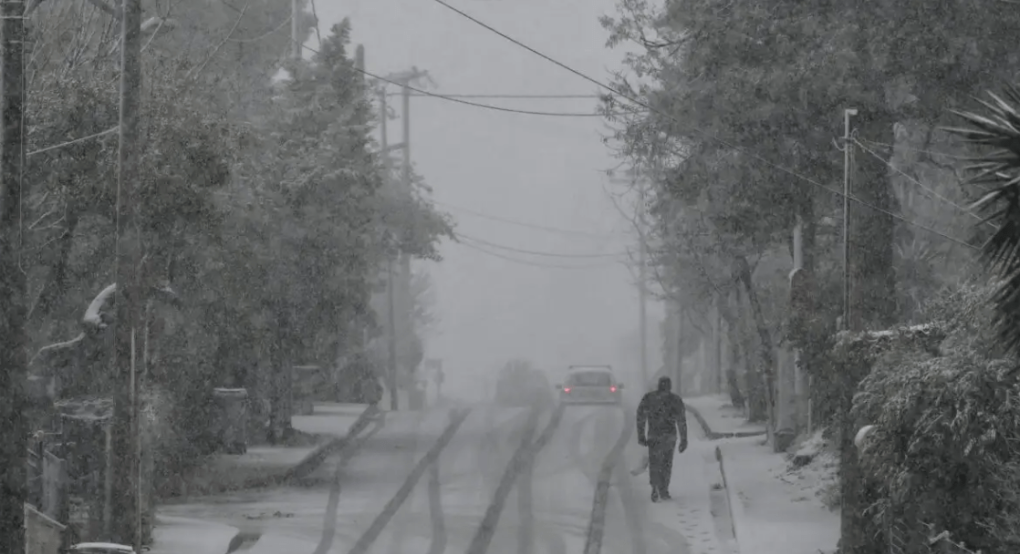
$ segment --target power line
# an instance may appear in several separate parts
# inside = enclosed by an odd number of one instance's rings
[[[511,247],[494,243],[458,232],[456,235],[458,239],[466,239],[492,248],[530,255],[557,258],[575,258],[585,258],[589,259],[594,258],[617,258],[621,256],[626,256],[627,252],[607,253],[586,253],[582,254],[576,253],[560,253],[536,251]]]
[[[246,43],[256,42],[262,40],[278,31],[288,24],[291,20],[292,16],[288,16],[284,21],[277,26],[251,38],[228,38],[227,40],[231,42]]]
[[[629,115],[642,112],[638,110],[625,112],[600,113],[596,112],[556,112],[515,109],[469,101],[461,98],[443,94],[433,93],[401,83],[381,77],[363,69],[355,67],[356,70],[367,76],[396,86],[405,87],[419,96],[425,96],[440,99],[459,104],[502,112],[529,115],[555,117],[599,117]],[[311,51],[317,53],[314,49],[304,46]]]
[[[453,94],[443,93],[446,98],[469,99],[600,99],[604,96],[596,94]],[[414,93],[410,96],[423,97],[428,97],[429,95]],[[399,96],[399,93],[389,93],[388,96]]]
[[[482,247],[464,242],[457,242],[456,244],[475,251],[483,253],[487,255],[517,264],[541,268],[552,269],[585,270],[600,269],[614,267],[619,264],[614,263],[583,265],[563,265],[543,263],[520,259],[493,252]]]
[[[112,128],[96,133],[47,147],[39,149],[26,153],[26,156],[31,156],[72,145],[115,133],[119,130],[119,125]]]
[[[738,146],[702,130],[680,121],[671,115],[654,108],[647,103],[626,94],[541,52],[442,0],[432,0],[462,17],[549,62],[609,92],[616,96],[659,116],[666,118],[730,149],[744,154],[791,176],[835,195],[840,196],[907,224],[929,232],[952,242],[974,249],[980,248],[919,223],[911,221],[899,215],[854,197],[832,189],[793,170],[773,162],[750,150]]]
[[[998,230],[997,226],[981,217],[965,207],[940,194],[933,189],[925,185],[915,178],[909,175],[886,160],[863,144],[858,139],[854,138],[853,141],[864,151],[929,194],[930,196],[951,206],[983,223],[985,223]]]
[[[456,211],[458,211],[484,219],[506,223],[512,225],[555,233],[601,239],[610,239],[615,238],[613,235],[566,229],[534,224],[493,215],[446,203],[435,200],[430,200],[433,204]]]

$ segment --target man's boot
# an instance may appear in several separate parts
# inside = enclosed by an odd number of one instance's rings
[[[651,500],[654,504],[655,503],[659,501],[659,492],[657,489],[653,488],[651,494]]]

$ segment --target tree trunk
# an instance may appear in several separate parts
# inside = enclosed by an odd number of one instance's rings
[[[746,259],[741,256],[736,259],[738,276],[746,291],[759,341],[758,377],[763,391],[769,432],[774,430],[776,416],[775,409],[775,359],[771,334],[767,326],[761,306],[754,287],[750,267]]]
[[[291,343],[290,320],[286,306],[277,305],[275,310],[276,323],[270,358],[269,398],[270,402],[270,444],[279,444],[288,438],[291,433],[291,397],[292,377],[290,372],[293,361],[290,356],[291,350]]]
[[[752,324],[747,314],[748,309],[743,302],[743,295],[739,286],[734,289],[737,312],[739,316],[737,321],[738,327],[743,366],[742,370],[745,377],[744,381],[747,400],[747,421],[752,422],[760,422],[767,420],[767,404],[765,396],[765,392],[761,378],[756,368],[757,357],[753,339],[749,328]]]
[[[870,206],[852,202],[850,212],[851,260],[851,315],[850,328],[857,330],[883,330],[896,323],[898,312],[896,290],[896,279],[893,263],[894,244],[897,222],[893,217],[881,211],[898,214],[899,210],[889,178],[889,168],[885,163],[858,149],[856,151],[852,196]],[[862,110],[856,121],[859,133],[871,140],[889,144],[894,143],[893,126],[896,120],[891,113]]]
[[[728,393],[734,407],[741,410],[746,409],[746,399],[740,387],[737,370],[740,359],[740,340],[738,328],[738,321],[729,305],[729,294],[724,297],[720,294],[719,313],[724,322],[728,337],[728,343],[730,350],[730,363],[722,369]]]

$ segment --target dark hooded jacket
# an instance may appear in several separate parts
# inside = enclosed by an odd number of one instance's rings
[[[671,391],[671,381],[669,377],[661,377],[658,382],[657,390],[644,395],[638,406],[636,419],[638,436],[639,440],[647,439],[652,441],[665,438],[677,439],[678,431],[681,442],[687,442],[687,431],[685,407],[681,397]]]

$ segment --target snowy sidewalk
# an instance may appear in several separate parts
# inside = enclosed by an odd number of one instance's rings
[[[715,443],[691,434],[688,449],[674,456],[670,488],[671,500],[652,504],[649,499],[650,490],[648,469],[631,478],[634,500],[641,506],[647,540],[652,541],[660,537],[670,551],[692,554],[737,554],[737,548],[718,464],[714,452]],[[625,459],[629,471],[639,466],[638,461],[646,450],[634,444],[626,449]],[[751,550],[744,554],[758,554]],[[649,543],[649,552],[654,549]]]
[[[815,449],[813,460],[806,466],[795,469],[790,467],[787,455],[773,453],[771,446],[762,444],[763,437],[749,437],[722,440],[717,443],[736,537],[742,554],[814,554],[835,552],[839,537],[840,519],[839,512],[830,510],[823,502],[834,482],[837,463],[834,455],[817,452],[817,444],[807,443],[806,447]]]
[[[157,516],[156,525],[153,531],[153,543],[148,554],[227,554],[233,540],[238,536],[239,529],[231,526],[186,518],[163,516]]]
[[[709,440],[725,438],[753,436],[766,434],[766,429],[764,423],[748,423],[742,411],[734,408],[728,396],[724,395],[711,395],[705,396],[684,398],[684,402],[687,409],[696,419]]]

